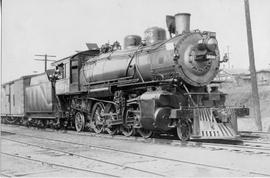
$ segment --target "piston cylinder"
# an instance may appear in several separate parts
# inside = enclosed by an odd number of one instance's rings
[[[175,22],[176,30],[176,34],[182,34],[184,32],[190,32],[190,18],[191,14],[187,13],[179,13],[175,15]]]

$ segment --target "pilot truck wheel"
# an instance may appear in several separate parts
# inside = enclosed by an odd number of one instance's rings
[[[191,127],[190,123],[186,120],[181,120],[178,125],[177,128],[177,134],[178,138],[182,141],[188,141],[190,139],[191,135]]]

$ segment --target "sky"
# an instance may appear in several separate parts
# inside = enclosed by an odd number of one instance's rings
[[[165,16],[183,12],[191,13],[191,30],[198,29],[204,31],[211,31],[216,32],[220,50],[222,54],[227,51],[227,46],[229,46],[230,56],[230,66],[234,68],[244,68],[248,69],[249,65],[247,40],[244,7],[244,0],[2,0],[2,66],[1,70],[2,74],[2,82],[10,81],[24,75],[32,74],[36,71],[40,72],[44,72],[44,62],[35,61],[35,54],[43,54],[56,55],[57,57],[51,59],[60,59],[75,53],[77,51],[87,50],[85,43],[96,43],[100,46],[108,41],[112,43],[117,40],[123,45],[123,40],[126,35],[135,34],[142,36],[145,29],[149,27],[156,26],[164,28],[167,30],[166,25]],[[256,66],[256,70],[270,68],[270,0],[250,0],[250,6],[253,38]]]

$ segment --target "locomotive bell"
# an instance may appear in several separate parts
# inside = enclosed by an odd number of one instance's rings
[[[190,18],[191,14],[187,13],[179,13],[175,15],[175,24],[176,34],[182,34],[184,32],[190,32]]]

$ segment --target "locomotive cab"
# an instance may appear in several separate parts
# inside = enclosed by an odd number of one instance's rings
[[[68,93],[69,92],[70,82],[69,83],[70,75],[70,62],[69,58],[65,58],[53,63],[54,67],[55,65],[56,71],[53,76],[54,81],[55,83],[55,87],[56,93],[57,95],[62,94]]]
[[[57,73],[54,74],[54,78],[56,83],[56,93],[57,95],[61,95],[71,93],[75,93],[83,90],[84,89],[81,83],[81,80],[80,71],[84,63],[91,57],[95,56],[99,54],[99,49],[91,49],[86,51],[80,52],[72,56],[58,60],[51,65],[55,66]]]

